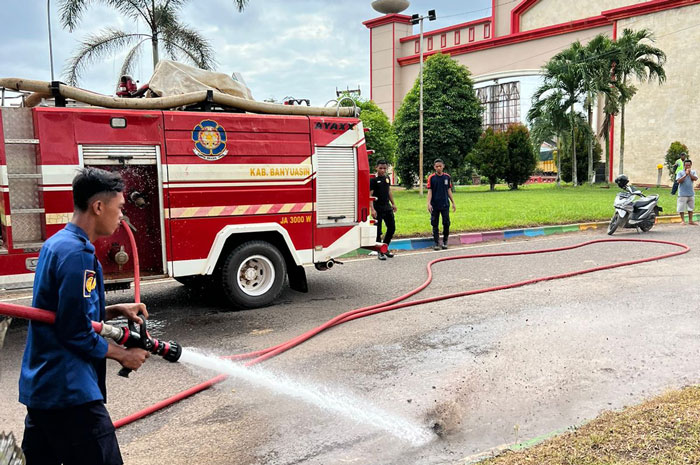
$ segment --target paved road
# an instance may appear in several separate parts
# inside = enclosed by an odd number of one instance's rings
[[[418,448],[381,430],[234,379],[118,431],[126,464],[307,464],[352,463],[363,464],[458,464],[479,453],[585,422],[607,409],[618,409],[671,388],[700,382],[700,315],[698,309],[700,228],[661,224],[643,237],[629,230],[615,236],[677,241],[690,245],[692,251],[679,257],[498,292],[454,299],[376,315],[335,328],[263,365],[266,370],[352,396],[423,426],[427,432],[437,423],[443,434]],[[265,309],[231,312],[210,297],[195,294],[172,280],[144,285],[142,292],[159,336],[221,355],[260,349],[282,342],[347,310],[400,295],[424,281],[426,262],[438,256],[550,248],[606,237],[601,230],[431,252],[405,253],[383,263],[374,259],[352,260],[325,273],[308,270],[310,293],[284,292],[281,303]],[[435,266],[436,280],[422,295],[429,296],[485,287],[668,252],[675,249],[664,245],[617,243],[596,245],[566,253],[447,262]],[[129,380],[116,377],[117,364],[109,362],[109,408],[114,420],[210,377],[212,372],[153,359]],[[16,383],[26,329],[22,324],[11,327],[0,364],[0,428],[22,434],[23,408],[16,401]],[[110,302],[127,300],[129,292],[109,295]]]

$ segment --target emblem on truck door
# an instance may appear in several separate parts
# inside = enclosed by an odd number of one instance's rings
[[[195,143],[194,150],[195,155],[205,160],[212,161],[218,160],[227,155],[226,142],[227,139],[225,129],[215,121],[211,120],[202,120],[192,131],[192,139]]]

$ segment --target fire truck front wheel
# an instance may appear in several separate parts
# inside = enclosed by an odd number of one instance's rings
[[[286,273],[286,267],[284,258],[278,249],[270,243],[263,241],[250,241],[242,244],[233,249],[226,259],[222,271],[222,280],[224,291],[231,302],[238,306],[246,308],[254,308],[269,305],[277,298],[283,289]]]

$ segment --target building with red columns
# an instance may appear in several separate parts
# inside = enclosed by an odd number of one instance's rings
[[[581,1],[559,0],[492,0],[492,14],[487,17],[435,30],[424,32],[423,46],[424,58],[439,52],[448,54],[471,70],[477,91],[485,105],[484,124],[500,128],[514,122],[524,122],[534,90],[541,84],[540,69],[553,56],[577,40],[586,43],[600,32],[614,39],[625,29],[649,29],[654,33],[655,45],[665,52],[667,81],[660,87],[657,82],[635,84],[639,91],[626,107],[625,122],[624,171],[636,184],[655,184],[657,179],[657,164],[662,163],[670,143],[677,140],[689,146],[690,158],[700,159],[700,132],[696,129],[700,108],[700,49],[700,0],[591,0]],[[419,35],[415,34],[408,15],[393,13],[363,22],[370,31],[370,97],[393,119],[405,95],[413,86],[419,71]],[[609,175],[612,179],[618,174],[620,133],[618,116],[611,130]],[[598,111],[597,122],[603,119]]]

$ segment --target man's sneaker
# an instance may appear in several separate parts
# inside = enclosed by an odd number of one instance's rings
[[[388,251],[386,254],[383,254],[388,258],[393,258],[395,254],[392,253]]]
[[[437,251],[441,250],[441,248],[439,244],[435,243],[434,247],[433,245],[433,250]]]
[[[378,259],[383,261],[387,259],[387,256],[385,254],[381,253],[378,254]]]
[[[448,246],[445,244],[444,243],[441,247],[442,250],[444,250],[448,249]]]

